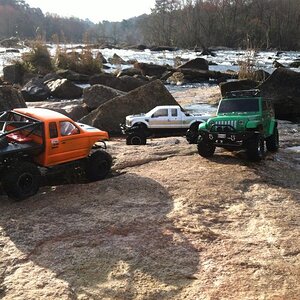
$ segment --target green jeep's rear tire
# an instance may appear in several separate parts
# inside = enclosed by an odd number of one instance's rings
[[[39,189],[40,185],[41,178],[41,174],[38,168],[35,164],[28,162],[20,162],[8,169],[2,180],[2,185],[4,190],[10,198],[20,201],[25,199],[36,194]]]
[[[262,135],[256,135],[248,141],[247,144],[246,152],[249,160],[252,161],[257,162],[262,160],[263,159],[264,159],[265,154],[264,139]]]
[[[272,152],[276,152],[279,148],[279,138],[278,129],[276,128],[274,128],[274,131],[272,135],[266,139],[266,147],[268,151]]]
[[[199,155],[206,158],[212,157],[214,154],[216,147],[213,143],[200,140],[198,140],[197,147]]]
[[[88,158],[86,166],[86,176],[88,180],[92,181],[96,181],[106,178],[109,173],[111,169],[112,162],[112,158],[110,154],[104,151],[100,150],[98,150],[90,155]]]

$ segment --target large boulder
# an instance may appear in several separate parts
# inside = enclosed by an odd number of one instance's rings
[[[83,92],[82,88],[74,84],[70,81],[69,80],[64,78],[65,79],[59,79],[52,81],[48,82],[47,85],[50,90],[52,96],[62,99],[76,99],[81,97]]]
[[[20,108],[25,108],[27,107],[21,93],[15,88],[9,85],[1,86],[0,87],[0,111],[11,110],[9,109]]]
[[[246,80],[241,80],[226,82],[220,83],[220,88],[222,96],[223,97],[225,96],[227,92],[239,90],[247,90],[256,88],[258,86],[258,82],[252,80],[244,79]]]
[[[267,80],[257,87],[260,89],[263,96],[272,100],[275,108],[276,117],[281,119],[294,120],[300,120],[300,73],[291,70],[286,68],[278,68],[273,72]]]
[[[43,79],[37,77],[32,79],[24,85],[21,91],[22,94],[26,102],[27,101],[42,101],[48,99],[50,95],[50,91],[47,85],[44,84]]]
[[[161,78],[163,74],[167,71],[168,68],[166,66],[156,65],[157,64],[141,63],[138,62],[134,64],[134,68],[135,68],[140,71],[142,75],[147,76],[156,76],[157,78]]]
[[[125,95],[125,92],[120,91],[103,85],[97,84],[90,87],[84,89],[83,94],[83,100],[86,105],[92,110],[97,108],[102,104],[111,99],[116,97]]]
[[[61,101],[55,102],[51,101],[51,102],[47,101],[41,102],[27,102],[27,106],[30,107],[36,107],[45,108],[59,112],[71,118],[75,121],[77,121],[85,116],[90,112],[86,106],[84,104],[82,99],[75,99],[77,100],[67,101]]]
[[[127,92],[128,92],[144,84],[146,83],[144,81],[137,78],[132,77],[131,79],[128,79],[128,76],[123,76],[119,78],[118,78],[111,74],[102,73],[102,74],[95,75],[91,77],[89,83],[92,85],[99,84],[113,88],[120,91]]]
[[[126,75],[124,76],[119,77],[121,81],[122,81],[126,88],[125,90],[128,92],[133,90],[146,84],[150,81],[142,79],[139,78]]]
[[[178,67],[178,69],[186,69],[203,70],[208,70],[209,68],[208,61],[202,58],[197,58],[192,60],[191,60],[185,63]]]
[[[80,121],[95,127],[109,131],[111,133],[120,133],[120,129],[119,124],[124,122],[127,115],[147,112],[158,105],[178,105],[177,101],[173,97],[159,79],[154,81],[134,90],[123,96],[111,99],[82,119]]]
[[[4,81],[14,84],[21,84],[22,82],[24,72],[20,64],[12,64],[14,65],[9,65],[4,67],[3,70],[3,77]]]
[[[88,83],[89,79],[89,76],[87,75],[78,73],[71,70],[65,70],[61,69],[57,71],[56,74],[62,78],[65,78],[76,83]]]

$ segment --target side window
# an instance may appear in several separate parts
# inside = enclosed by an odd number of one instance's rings
[[[49,134],[50,138],[57,138],[58,136],[57,126],[55,122],[51,122],[50,124],[49,122]]]
[[[178,112],[177,109],[171,109],[171,116],[173,117],[177,117],[178,116]]]
[[[151,116],[155,118],[156,117],[164,117],[166,116],[167,118],[168,114],[168,109],[159,109],[159,110],[155,112],[155,113]]]
[[[80,133],[79,132],[79,129],[72,123],[68,121],[61,121],[60,124],[60,134],[63,136],[71,135]]]

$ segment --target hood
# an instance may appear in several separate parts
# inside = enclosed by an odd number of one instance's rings
[[[143,113],[139,114],[135,114],[126,116],[126,119],[130,119],[130,120],[134,118],[144,117],[146,115]]]

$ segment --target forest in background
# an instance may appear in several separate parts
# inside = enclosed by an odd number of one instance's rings
[[[103,21],[95,24],[88,19],[84,20],[74,17],[68,18],[53,14],[45,14],[38,8],[32,8],[23,0],[0,0],[0,39],[11,37],[18,37],[23,40],[30,40],[38,38],[48,42],[73,43],[80,43],[84,42],[95,43],[102,45],[131,45],[144,44],[148,46],[157,45],[184,48],[207,48],[220,46],[234,48],[277,49],[284,50],[300,50],[300,0],[156,0],[150,15],[143,15],[119,22]]]

